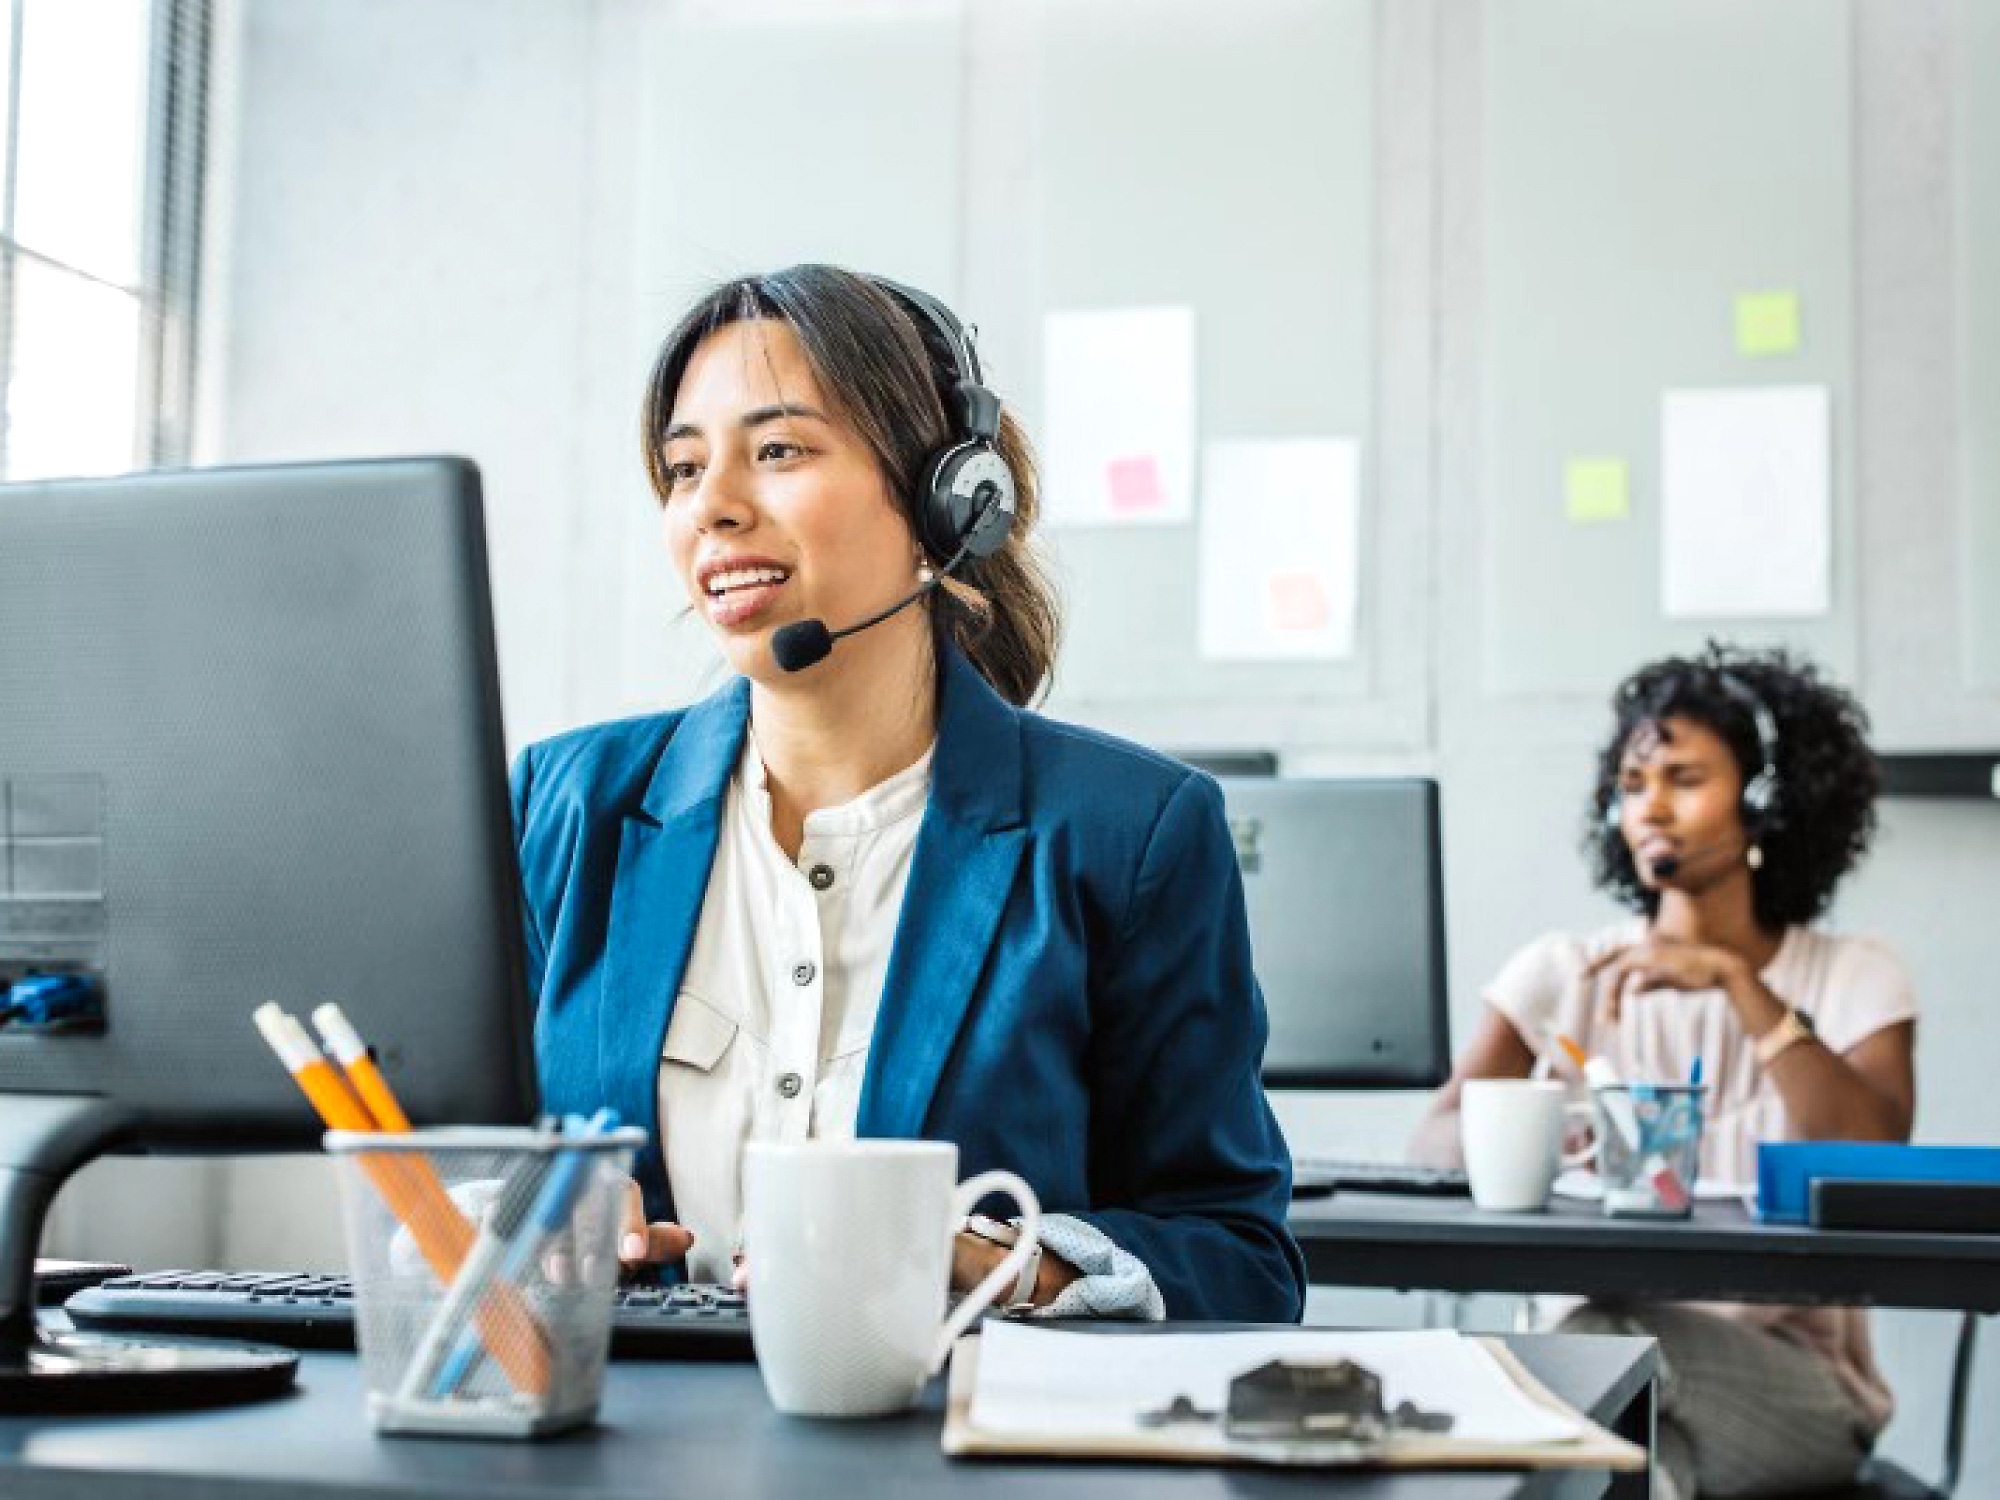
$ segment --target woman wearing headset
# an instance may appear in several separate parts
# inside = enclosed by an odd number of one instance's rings
[[[1703,1179],[1754,1183],[1756,1142],[1766,1138],[1907,1140],[1914,1112],[1914,997],[1900,961],[1883,945],[1810,927],[1871,840],[1878,778],[1861,707],[1848,695],[1781,651],[1743,652],[1711,645],[1702,656],[1649,663],[1618,687],[1591,802],[1587,846],[1598,884],[1636,912],[1634,919],[1587,936],[1548,934],[1514,955],[1487,989],[1484,1019],[1414,1141],[1412,1153],[1437,1164],[1459,1160],[1457,1103],[1465,1079],[1527,1075],[1560,1032],[1633,1079],[1684,1079],[1698,1056],[1710,1087],[1700,1163]],[[1762,1495],[1833,1485],[1849,1479],[1889,1417],[1893,1401],[1873,1360],[1865,1311],[1841,1308],[1663,1304],[1577,1307],[1563,1322],[1569,1330],[1644,1333],[1658,1338],[1665,1366],[1657,1452],[1672,1497]]]
[[[591,728],[530,748],[515,769],[515,806],[538,1015],[537,1052],[549,1109],[614,1108],[649,1127],[621,1259],[685,1262],[692,1280],[730,1280],[741,1205],[738,1161],[747,1140],[856,1135],[952,1139],[967,1173],[1003,1166],[1026,1177],[1046,1207],[1040,1247],[1011,1299],[1054,1314],[1294,1320],[1302,1309],[1303,1261],[1285,1226],[1290,1160],[1258,1082],[1265,1028],[1232,843],[1213,780],[1146,750],[1026,711],[1050,678],[1058,609],[1027,542],[1038,499],[1025,435],[982,383],[972,342],[946,308],[910,287],[809,264],[721,285],[689,310],[659,350],[643,405],[644,458],[679,581],[738,676],[690,709]],[[974,1219],[956,1241],[953,1286],[967,1289],[1005,1254],[1011,1228]]]

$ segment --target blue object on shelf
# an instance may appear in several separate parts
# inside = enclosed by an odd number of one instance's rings
[[[88,1026],[103,1022],[103,994],[98,982],[90,975],[64,973],[29,975],[0,990],[0,1024],[11,1023],[29,1027]]]
[[[1767,1141],[1758,1143],[1758,1216],[1768,1222],[1808,1223],[1811,1183],[1815,1179],[1989,1183],[2000,1183],[2000,1146],[1913,1145],[1883,1142],[1819,1141],[1777,1142]]]

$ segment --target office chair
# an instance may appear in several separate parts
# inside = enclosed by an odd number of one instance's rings
[[[1925,1483],[1888,1459],[1871,1458],[1852,1485],[1817,1493],[1809,1500],[1950,1500],[1961,1476],[1967,1400],[1979,1315],[1968,1311],[1962,1317],[1954,1355],[1952,1383],[1948,1401],[1942,1474],[1936,1486]]]

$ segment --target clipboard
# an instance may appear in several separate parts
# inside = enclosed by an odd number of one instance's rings
[[[1646,1450],[1598,1425],[1556,1397],[1528,1372],[1502,1341],[1486,1338],[1471,1339],[1491,1355],[1526,1398],[1577,1424],[1583,1435],[1570,1441],[1508,1444],[1469,1441],[1448,1436],[1398,1432],[1383,1447],[1359,1463],[1330,1464],[1318,1457],[1303,1462],[1286,1456],[1284,1443],[1235,1444],[1216,1428],[1176,1427],[1134,1431],[1117,1435],[996,1433],[976,1428],[969,1419],[978,1370],[979,1337],[969,1333],[953,1347],[941,1441],[942,1452],[953,1458],[1018,1457],[1110,1459],[1144,1462],[1406,1469],[1594,1469],[1638,1473],[1649,1466]]]

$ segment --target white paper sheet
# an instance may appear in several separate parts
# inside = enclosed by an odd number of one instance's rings
[[[1552,1192],[1557,1196],[1585,1202],[1601,1202],[1604,1195],[1603,1181],[1597,1173],[1587,1168],[1571,1168],[1560,1172],[1552,1187]],[[1747,1203],[1756,1196],[1756,1185],[1711,1178],[1701,1178],[1695,1183],[1693,1195],[1696,1201],[1734,1201]]]
[[[1195,409],[1194,317],[1186,306],[1050,313],[1044,327],[1043,517],[1059,526],[1181,524],[1191,519]]]
[[[1662,608],[1672,618],[1759,618],[1816,616],[1830,607],[1831,502],[1830,396],[1825,386],[1666,391],[1662,407]]]
[[[1407,1399],[1426,1411],[1449,1411],[1456,1419],[1447,1437],[1477,1442],[1561,1442],[1585,1435],[1577,1423],[1529,1399],[1483,1348],[1452,1330],[1397,1332],[1270,1331],[1208,1334],[1093,1334],[1041,1329],[991,1319],[983,1326],[971,1420],[975,1427],[996,1433],[1121,1436],[1137,1430],[1139,1414],[1163,1410],[1180,1394],[1204,1410],[1223,1411],[1229,1380],[1272,1359],[1314,1360],[1353,1359],[1382,1378],[1384,1406],[1392,1410]]]
[[[1352,439],[1305,438],[1261,441],[1218,441],[1205,445],[1199,529],[1199,638],[1202,656],[1219,660],[1335,659],[1352,654],[1354,640],[1358,569],[1358,444]]]

